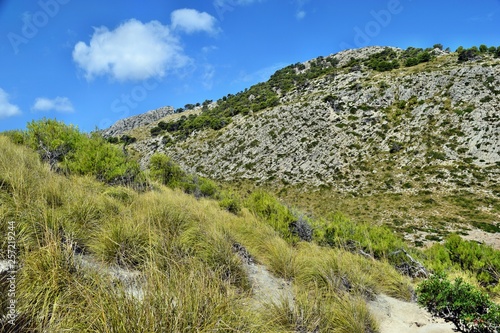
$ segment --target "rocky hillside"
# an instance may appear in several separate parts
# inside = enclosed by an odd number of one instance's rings
[[[132,116],[118,121],[109,128],[103,131],[103,135],[106,137],[119,137],[125,133],[127,133],[139,127],[146,126],[152,123],[156,122],[160,119],[166,116],[170,115],[174,113],[174,108],[166,106],[168,107],[163,107],[153,110],[147,112],[143,114]]]
[[[500,231],[499,179],[500,175],[500,59],[493,53],[464,50],[459,53],[432,49],[406,49],[370,47],[356,50],[350,50],[288,66],[277,72],[267,82],[261,83],[235,95],[228,95],[212,103],[205,103],[196,113],[188,112],[173,115],[130,132],[140,140],[130,147],[140,154],[144,167],[153,153],[162,152],[172,157],[186,169],[204,176],[234,183],[240,182],[269,186],[288,194],[288,198],[310,210],[320,209],[322,213],[333,210],[340,210],[365,221],[391,224],[407,233],[409,226],[421,225],[421,230],[409,238],[417,243],[427,239],[438,239],[449,231],[443,225],[460,221],[474,224],[490,231]],[[500,247],[498,232],[491,244]]]
[[[372,56],[390,49],[401,57],[403,50],[372,47],[358,50],[349,50],[292,67],[297,74],[306,73],[318,62],[335,63],[335,68],[329,73],[296,85],[288,91],[275,91],[280,100],[275,106],[233,117],[231,124],[218,131],[209,130],[193,132],[185,140],[177,140],[171,132],[137,143],[137,149],[143,152],[145,159],[154,151],[163,151],[172,156],[184,166],[206,176],[227,180],[248,179],[263,182],[279,181],[285,184],[302,184],[332,187],[342,191],[379,190],[401,191],[410,190],[417,183],[425,187],[440,187],[453,188],[480,185],[481,190],[495,191],[498,185],[500,157],[499,107],[500,103],[500,60],[487,56],[459,64],[456,54],[449,54],[438,50],[430,61],[414,66],[382,71],[371,69],[367,63]],[[250,95],[248,99],[249,106],[258,96]],[[176,142],[165,147],[161,141]]]

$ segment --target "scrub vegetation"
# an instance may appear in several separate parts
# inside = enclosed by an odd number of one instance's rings
[[[188,174],[165,155],[155,155],[146,171],[136,169],[125,153],[95,134],[85,135],[73,127],[51,120],[30,123],[26,132],[13,132],[0,135],[0,185],[1,259],[7,259],[8,229],[14,223],[17,261],[16,289],[16,316],[13,326],[7,316],[8,271],[1,274],[2,330],[8,332],[125,332],[136,331],[159,332],[262,332],[321,331],[344,332],[376,332],[378,327],[365,302],[380,292],[408,301],[414,297],[416,284],[420,283],[421,302],[428,307],[431,302],[425,277],[404,269],[418,261],[426,264],[425,272],[441,272],[466,277],[472,285],[465,290],[482,296],[472,306],[489,306],[488,316],[477,315],[481,321],[497,320],[489,312],[498,310],[485,295],[498,296],[499,252],[485,246],[464,241],[457,236],[425,251],[410,248],[388,228],[355,223],[339,213],[320,220],[307,217],[267,192],[257,191],[244,198],[223,190],[214,182]],[[276,276],[288,280],[293,286],[294,300],[251,306],[252,287],[245,269],[244,258],[235,251],[235,243],[244,248],[255,261],[266,266]],[[46,152],[58,152],[57,159]],[[468,309],[467,318],[476,315]]]

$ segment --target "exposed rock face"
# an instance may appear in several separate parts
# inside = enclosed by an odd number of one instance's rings
[[[371,47],[366,47],[358,49],[351,49],[345,50],[331,56],[335,57],[339,62],[339,67],[345,66],[349,62],[354,59],[366,59],[371,55],[383,51],[389,47],[373,46]],[[388,48],[395,51],[401,51],[401,49],[393,47]]]
[[[154,151],[162,151],[173,157],[186,168],[205,176],[227,180],[248,179],[264,182],[281,181],[285,184],[303,184],[332,187],[342,191],[358,191],[365,189],[396,192],[409,191],[417,184],[421,187],[446,189],[465,188],[476,185],[476,189],[497,188],[500,172],[500,59],[487,58],[472,62],[458,63],[456,55],[440,52],[434,61],[416,66],[384,72],[373,71],[363,66],[355,71],[343,66],[353,59],[363,59],[384,49],[379,47],[344,51],[334,56],[339,62],[336,74],[321,76],[280,95],[280,105],[255,113],[234,117],[232,123],[223,130],[195,132],[186,140],[164,148],[158,137],[137,143],[136,148],[144,156],[143,165]]]
[[[162,107],[157,109],[149,111],[143,114],[138,115],[129,117],[118,121],[106,130],[103,130],[103,136],[108,137],[114,137],[123,135],[125,133],[138,127],[145,126],[154,122],[166,116],[174,113],[174,107]]]

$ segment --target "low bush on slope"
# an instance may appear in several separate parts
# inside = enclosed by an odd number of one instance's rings
[[[48,162],[52,169],[61,172],[82,175],[91,175],[100,180],[110,183],[132,184],[136,181],[140,181],[140,173],[138,164],[128,158],[124,151],[110,144],[96,132],[89,135],[80,132],[77,128],[52,119],[44,119],[39,121],[33,121],[28,123],[26,131],[11,134],[18,142],[23,143],[40,154],[43,161]]]
[[[418,289],[418,300],[421,305],[425,307],[433,314],[453,323],[459,332],[472,333],[495,333],[500,332],[500,306],[491,302],[487,294],[481,292],[471,285],[458,278],[452,283],[447,279],[444,274],[438,274],[423,282]]]

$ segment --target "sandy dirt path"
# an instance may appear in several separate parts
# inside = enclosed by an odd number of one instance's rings
[[[454,324],[446,323],[440,319],[433,318],[432,315],[415,303],[409,303],[384,295],[378,295],[374,301],[368,302],[370,310],[380,325],[380,333],[454,333]]]

